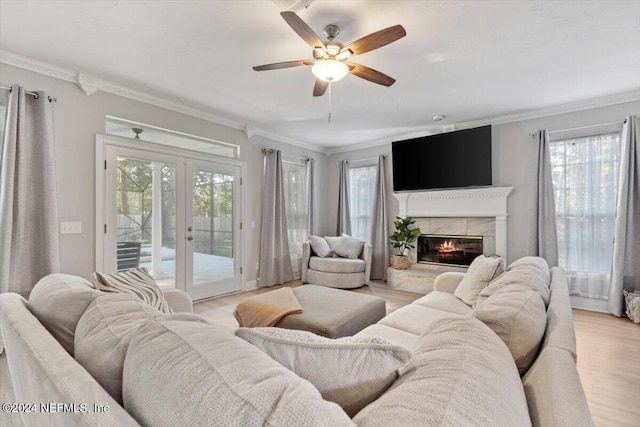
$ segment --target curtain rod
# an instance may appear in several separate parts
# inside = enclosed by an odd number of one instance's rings
[[[38,99],[40,95],[36,92],[32,92],[26,91],[24,92],[29,95],[34,96],[35,99]],[[4,89],[9,91],[10,93],[12,90],[12,88],[1,85],[0,84],[0,89]],[[57,98],[54,98],[50,96],[48,96],[49,103],[50,102],[57,102]]]
[[[607,125],[621,124],[625,121],[624,120],[620,120],[618,121],[610,122],[592,125],[563,129],[562,129],[550,131],[547,132],[551,135],[552,134],[570,131],[585,129],[596,127],[609,126]],[[528,134],[532,137],[537,137],[539,133],[531,133],[533,134]]]
[[[369,161],[378,160],[379,156],[378,157],[374,157],[362,159],[350,160],[345,160],[346,163],[352,163]],[[386,158],[386,156],[382,155],[383,158]]]
[[[282,153],[283,158],[284,157],[287,157],[291,159],[294,159],[303,161],[307,162],[312,159],[308,158],[295,156],[284,153]],[[264,148],[262,150],[263,154],[276,152],[275,151],[277,150]]]

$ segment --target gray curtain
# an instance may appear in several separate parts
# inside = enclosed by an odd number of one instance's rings
[[[293,280],[293,273],[289,249],[283,184],[281,151],[267,150],[265,153],[264,176],[262,196],[262,225],[260,251],[259,287],[267,287]]]
[[[621,137],[621,151],[618,190],[617,194],[613,257],[608,308],[611,313],[620,317],[624,313],[623,290],[640,290],[640,148],[637,131],[638,125],[638,116],[631,116],[626,118],[622,128]]]
[[[338,206],[337,226],[336,235],[339,236],[343,233],[351,235],[350,212],[349,206],[348,183],[348,166],[346,161],[340,161],[339,183]]]
[[[558,266],[558,248],[556,222],[555,199],[553,187],[548,130],[541,130],[539,134],[538,176],[537,191],[538,198],[537,215],[537,249],[538,255],[546,260],[550,267]]]
[[[308,235],[315,235],[316,223],[315,189],[315,181],[314,160],[309,158],[307,165],[307,199],[306,203],[307,205],[307,231]]]
[[[380,155],[378,159],[378,166],[376,186],[374,198],[374,209],[372,217],[371,233],[372,255],[371,279],[377,279],[386,280],[387,267],[389,266],[389,250],[388,235],[387,216],[385,174],[384,156]]]
[[[23,88],[13,85],[7,103],[5,130],[0,155],[0,292],[16,292],[27,298],[36,282],[47,274],[59,272],[60,267],[57,204],[52,106],[45,93],[39,93],[37,97],[26,94]]]

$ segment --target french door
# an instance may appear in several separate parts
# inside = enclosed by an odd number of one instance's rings
[[[199,159],[184,155],[105,144],[105,189],[104,212],[103,269],[106,273],[121,270],[135,266],[146,267],[161,287],[174,287],[187,291],[194,300],[198,300],[241,290],[242,241],[241,236],[241,166],[216,159],[209,159],[201,155]]]

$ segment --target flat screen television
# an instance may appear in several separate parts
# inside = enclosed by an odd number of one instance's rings
[[[433,189],[440,189],[492,185],[491,146],[491,125],[481,127],[433,135],[401,141],[392,142],[393,184],[395,192]]]

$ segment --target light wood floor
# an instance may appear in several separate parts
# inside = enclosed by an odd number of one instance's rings
[[[619,318],[606,314],[574,309],[574,323],[577,337],[578,369],[594,422],[597,427],[640,427],[640,326],[634,324],[626,318]],[[204,317],[224,324],[233,329],[237,328],[238,324],[232,314],[237,304],[247,297],[277,289],[281,286],[270,288],[253,290],[248,292],[230,295],[194,304],[194,311]],[[389,289],[383,281],[374,281],[368,286],[353,291],[375,295],[385,299],[388,314],[399,308],[412,302],[422,295]],[[300,286],[299,280],[285,284],[292,287]]]

